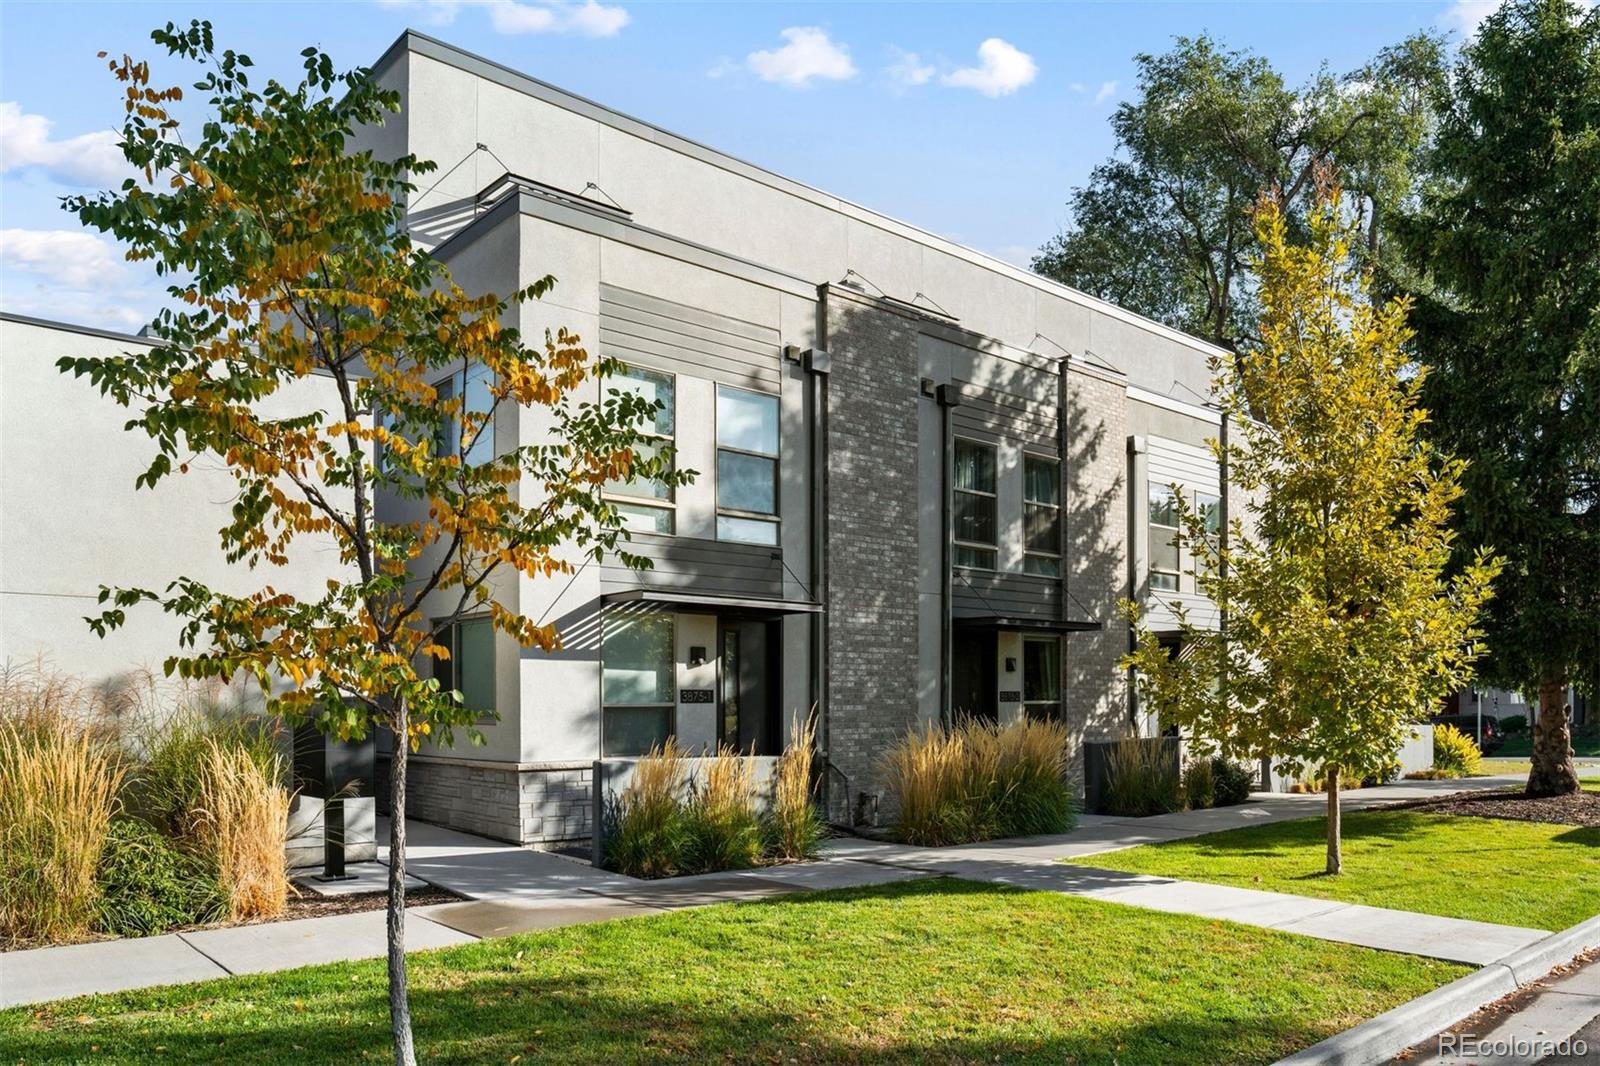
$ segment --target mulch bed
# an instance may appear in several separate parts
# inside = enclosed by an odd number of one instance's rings
[[[1525,796],[1520,789],[1462,792],[1386,805],[1380,809],[1421,811],[1427,813],[1505,819],[1588,827],[1600,827],[1600,793],[1584,791],[1563,796],[1536,799]]]
[[[339,896],[321,896],[302,888],[300,896],[291,894],[287,901],[284,912],[269,921],[282,921],[385,909],[388,895],[384,892],[367,893]],[[406,895],[406,907],[412,908],[436,904],[459,902],[464,898],[451,892],[431,886],[410,889]]]

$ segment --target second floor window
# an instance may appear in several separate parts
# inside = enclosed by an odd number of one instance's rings
[[[673,488],[657,479],[635,478],[606,482],[604,493],[621,515],[627,529],[636,532],[671,534],[675,532],[675,501]],[[653,419],[639,428],[647,438],[634,449],[643,457],[653,457],[664,447],[672,447],[675,436],[675,378],[669,374],[641,368],[627,367],[611,379],[612,386],[620,391],[632,393],[659,404]]]
[[[1060,465],[1058,461],[1027,454],[1024,458],[1024,495],[1023,510],[1024,532],[1024,573],[1056,577],[1060,576]]]
[[[993,446],[957,439],[954,446],[953,508],[954,512],[954,564],[961,567],[990,570],[996,568],[997,540],[996,450]]]
[[[716,539],[766,545],[778,544],[779,408],[777,397],[719,385],[716,392],[717,500]]]
[[[474,425],[464,432],[461,418],[455,417],[440,425],[435,443],[435,455],[462,456],[467,466],[476,465],[493,458],[495,453],[495,440],[493,420],[494,399],[491,390],[493,372],[480,364],[473,364],[463,371],[458,371],[434,385],[440,404],[463,397],[460,410]]]
[[[1170,486],[1151,485],[1149,489],[1149,587],[1153,590],[1177,591],[1180,570],[1176,502]]]

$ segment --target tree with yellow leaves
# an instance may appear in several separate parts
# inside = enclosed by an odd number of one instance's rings
[[[1250,521],[1234,520],[1223,538],[1207,530],[1206,516],[1180,495],[1180,542],[1195,557],[1198,588],[1219,608],[1220,628],[1197,627],[1178,611],[1185,650],[1173,657],[1128,604],[1139,639],[1124,664],[1136,671],[1138,688],[1162,719],[1237,758],[1275,757],[1291,772],[1314,771],[1327,782],[1327,874],[1340,873],[1340,782],[1381,773],[1440,698],[1469,680],[1479,615],[1500,564],[1482,551],[1452,578],[1450,514],[1464,464],[1440,454],[1420,435],[1427,416],[1416,401],[1427,372],[1406,354],[1408,302],[1372,305],[1366,277],[1349,255],[1355,232],[1340,210],[1340,190],[1324,174],[1304,245],[1290,244],[1281,204],[1263,195],[1253,217],[1261,252],[1261,344],[1215,363],[1216,389],[1230,432],[1228,443],[1211,445],[1247,503]]]
[[[87,378],[133,414],[126,428],[153,438],[158,454],[137,482],[144,487],[185,471],[197,456],[220,459],[238,491],[219,541],[228,561],[252,568],[283,567],[297,541],[334,546],[348,574],[313,599],[290,595],[265,582],[253,595],[227,595],[181,575],[163,590],[102,588],[103,613],[88,621],[101,635],[125,623],[127,609],[151,600],[182,621],[182,654],[166,667],[186,678],[253,676],[273,712],[345,739],[379,728],[392,731],[388,967],[396,1061],[414,1063],[403,950],[407,757],[426,736],[449,744],[457,728],[481,742],[460,692],[442,690],[427,663],[449,657],[441,636],[467,612],[487,611],[495,627],[524,646],[557,649],[559,633],[495,602],[492,581],[507,574],[539,578],[572,572],[572,557],[614,555],[636,569],[648,562],[626,551],[622,518],[600,493],[607,480],[638,478],[681,484],[691,476],[640,431],[657,405],[603,382],[618,364],[590,356],[564,329],[531,346],[501,321],[511,305],[543,297],[555,282],[549,276],[504,297],[463,292],[443,264],[411,244],[405,226],[410,181],[435,166],[410,156],[384,161],[349,144],[355,129],[381,123],[400,103],[360,70],[337,75],[328,55],[307,48],[301,83],[251,88],[249,56],[216,49],[208,22],[151,34],[170,55],[199,65],[209,114],[187,132],[173,110],[183,90],[152,88],[149,64],[124,56],[108,64],[126,90],[122,151],[143,180],[129,179],[119,191],[65,201],[84,224],[112,235],[167,277],[176,306],[151,323],[156,345],[113,357],[61,360],[62,369]],[[490,429],[501,406],[543,407],[554,430],[544,443],[505,445]],[[380,492],[414,502],[415,521],[380,521],[373,506]],[[470,404],[466,388],[442,395],[433,382],[470,373],[483,389]],[[332,389],[334,409],[303,401],[313,376]]]

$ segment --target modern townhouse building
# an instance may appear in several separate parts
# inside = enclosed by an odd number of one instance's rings
[[[1126,680],[1116,663],[1129,641],[1116,604],[1130,594],[1195,600],[1192,579],[1171,546],[1169,484],[1176,482],[1223,514],[1221,482],[1205,440],[1218,434],[1217,413],[1205,404],[1213,347],[1177,331],[417,33],[406,33],[375,63],[375,75],[402,98],[401,114],[361,139],[380,154],[412,153],[438,163],[409,204],[412,231],[469,289],[507,292],[553,273],[557,288],[511,322],[528,335],[564,326],[629,368],[613,386],[639,390],[663,402],[654,430],[698,477],[673,493],[648,483],[610,486],[652,570],[581,564],[571,580],[508,579],[494,591],[503,604],[560,626],[563,651],[524,650],[476,620],[455,632],[449,675],[470,702],[497,716],[484,747],[426,748],[413,762],[410,801],[419,817],[516,841],[549,842],[588,835],[590,771],[595,758],[637,755],[670,736],[693,750],[727,743],[760,755],[779,752],[794,722],[816,711],[830,816],[847,822],[881,819],[882,755],[906,731],[954,714],[1061,717],[1078,741],[1118,736],[1131,715]],[[501,410],[493,430],[498,442],[538,440],[539,413]]]

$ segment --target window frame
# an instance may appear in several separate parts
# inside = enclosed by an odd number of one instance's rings
[[[665,531],[654,529],[629,529],[630,534],[653,536],[676,536],[678,528],[677,515],[676,486],[668,485],[666,498],[638,496],[602,486],[601,497],[610,502],[638,508],[646,508],[665,513],[669,528]],[[646,365],[624,362],[622,371],[611,377],[612,382],[632,371],[640,371],[666,379],[670,385],[672,396],[672,430],[670,434],[662,433],[653,427],[638,429],[639,434],[653,441],[665,441],[673,450],[673,471],[677,465],[677,451],[676,420],[678,393],[678,373]]]
[[[449,672],[450,689],[461,693],[464,707],[466,704],[466,690],[462,685],[461,668],[464,662],[461,652],[461,629],[463,625],[481,623],[487,626],[489,638],[489,685],[492,705],[487,709],[466,707],[478,715],[478,723],[498,721],[498,689],[497,672],[498,664],[497,635],[490,615],[484,612],[460,616],[447,623],[440,643],[448,649],[450,658],[444,661],[430,656],[432,665],[431,678],[444,682],[440,675],[441,666]],[[438,619],[433,623],[437,627],[443,619]]]
[[[1061,721],[1063,713],[1063,705],[1061,673],[1063,662],[1063,642],[1060,637],[1024,636],[1023,643],[1022,712],[1026,719]],[[1053,677],[1054,699],[1028,700],[1027,683],[1028,678],[1027,659],[1028,649],[1032,646],[1048,647],[1054,645],[1055,669]],[[1048,714],[1040,715],[1034,708],[1049,708]]]
[[[1177,526],[1158,523],[1154,520],[1153,511],[1158,492],[1166,497],[1175,512],[1177,504],[1177,495],[1172,486],[1151,481],[1148,485],[1146,497],[1148,586],[1153,591],[1178,592],[1182,570],[1181,549],[1177,542],[1179,530]],[[1157,568],[1156,563],[1156,533],[1157,529],[1170,531],[1169,542],[1179,556],[1176,560],[1176,569]],[[1170,578],[1170,585],[1165,582]]]
[[[480,465],[498,456],[496,425],[498,413],[495,403],[487,412],[489,419],[473,444],[469,446],[465,456],[461,451],[461,414],[468,413],[467,402],[468,389],[474,380],[486,379],[492,383],[494,372],[482,363],[473,362],[461,368],[456,369],[432,383],[437,399],[447,385],[452,391],[452,396],[442,398],[448,400],[459,396],[462,403],[461,411],[441,427],[447,433],[443,443],[436,434],[434,441],[438,455],[462,457],[463,465]],[[475,460],[468,460],[473,448],[487,448],[488,454]],[[447,450],[438,448],[441,443],[447,446]]]
[[[677,735],[677,616],[669,611],[653,612],[623,619],[607,619],[603,610],[601,621],[599,697],[600,716],[597,749],[601,758],[637,758],[647,752],[610,752],[606,748],[607,719],[614,712],[645,711],[658,712],[665,711],[667,726],[664,737],[669,740]],[[639,623],[660,621],[666,625],[668,657],[666,661],[672,680],[669,692],[671,699],[665,702],[623,703],[607,700],[605,688],[605,675],[606,665],[605,646],[608,621],[615,621]]]
[[[1061,574],[1062,546],[1062,492],[1060,483],[1062,467],[1060,457],[1024,450],[1023,455],[1022,547],[1023,551],[1023,572],[1032,576],[1059,578]],[[1052,553],[1030,549],[1028,542],[1028,523],[1030,508],[1040,509],[1047,508],[1054,511],[1056,551]],[[1027,466],[1031,462],[1048,464],[1054,467],[1055,502],[1034,501],[1028,498],[1029,479]],[[1049,570],[1035,571],[1029,569],[1030,560],[1049,565]]]
[[[997,444],[968,437],[954,436],[951,450],[951,492],[950,535],[952,547],[951,567],[984,572],[997,572],[1000,531],[999,510],[999,461]],[[991,543],[964,540],[957,536],[957,516],[956,497],[964,495],[988,500],[992,511],[992,523],[995,540]],[[991,457],[992,491],[958,488],[955,479],[956,453],[963,445],[987,450]],[[989,565],[961,562],[960,555],[962,548],[969,552],[988,553]]]
[[[780,548],[782,543],[781,490],[783,432],[781,394],[713,381],[713,417],[714,483],[713,490],[714,516],[713,538],[719,542],[747,544],[759,547]],[[721,427],[720,401],[723,390],[758,397],[773,403],[776,450],[771,454],[723,444],[720,438]],[[769,513],[724,506],[722,500],[721,455],[725,453],[768,461],[772,464],[773,511]],[[747,522],[760,522],[772,526],[773,538],[770,543],[722,536],[722,517]]]

